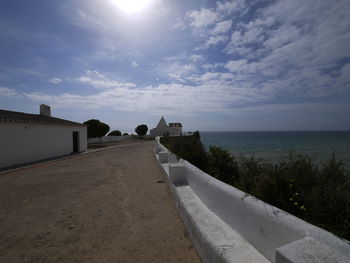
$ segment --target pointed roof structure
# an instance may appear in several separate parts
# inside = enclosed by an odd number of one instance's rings
[[[160,127],[168,126],[163,116],[162,116],[157,126],[157,128]]]

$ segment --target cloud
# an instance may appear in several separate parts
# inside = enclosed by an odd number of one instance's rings
[[[204,56],[202,55],[196,54],[192,54],[194,55],[190,55],[189,58],[191,61],[196,62],[204,60]]]
[[[180,74],[183,80],[192,84],[173,83],[156,85],[138,86],[106,77],[106,74],[93,70],[89,71],[82,77],[74,79],[98,88],[95,93],[88,95],[82,95],[67,93],[56,95],[34,92],[21,93],[8,88],[0,87],[0,95],[10,97],[24,98],[49,104],[56,108],[68,108],[95,109],[109,107],[119,111],[140,112],[151,114],[170,114],[185,115],[212,112],[210,113],[238,114],[267,111],[290,110],[315,110],[316,106],[322,106],[322,103],[270,103],[280,96],[281,87],[289,87],[283,90],[287,95],[297,91],[294,86],[302,82],[304,77],[300,76],[296,83],[296,76],[291,75],[284,79],[264,82],[257,87],[252,83],[240,78],[241,73],[246,70],[255,72],[255,65],[245,60],[231,60],[225,66],[230,72],[214,71],[224,66],[220,64],[214,64],[207,67],[211,70],[200,74],[193,70],[189,64],[187,70],[185,66],[185,76]],[[319,71],[310,71],[304,73],[308,78],[317,79],[321,76]],[[342,74],[347,74],[350,67],[346,66],[342,70]],[[320,80],[320,84],[328,82],[328,79]]]
[[[216,24],[215,28],[212,30],[212,34],[216,34],[214,35],[225,33],[230,30],[230,29],[232,25],[232,21],[231,20],[227,20],[222,22],[216,23]]]
[[[259,43],[263,41],[264,39],[264,30],[261,28],[252,28],[244,32],[240,31],[236,31],[232,34],[230,43],[226,46],[225,51],[229,54],[234,54],[236,53],[242,55],[243,55],[249,52],[242,52],[242,50],[247,50],[251,51],[251,48],[248,46],[251,44]]]
[[[58,78],[52,78],[48,80],[50,81],[50,82],[54,84],[58,84],[58,83],[62,82],[62,79]]]
[[[279,48],[287,44],[297,40],[301,37],[301,33],[299,29],[295,26],[291,25],[282,25],[282,26],[275,30],[271,30],[270,35],[270,37],[262,44],[267,48],[273,50],[277,48]]]
[[[9,74],[26,75],[36,77],[44,77],[45,75],[45,74],[37,70],[25,68],[15,67],[2,67],[1,69],[9,73]]]
[[[216,6],[217,11],[221,13],[224,16],[237,12],[241,11],[245,6],[246,5],[245,1],[239,0],[235,0],[231,1],[223,1],[225,2],[218,1],[217,4],[217,8]]]
[[[195,66],[192,64],[182,64],[175,63],[168,65],[168,66],[165,70],[165,71],[169,77],[173,78],[181,82],[185,82],[185,78],[195,71]]]
[[[336,83],[339,85],[347,85],[349,88],[350,80],[350,63],[349,63],[347,64],[346,64],[341,68],[339,76],[336,79]]]
[[[134,84],[124,83],[106,77],[105,74],[95,71],[88,71],[84,77],[74,78],[80,82],[86,83],[99,89],[98,91],[89,95],[81,95],[68,93],[64,93],[60,95],[52,95],[39,92],[28,92],[20,93],[8,88],[0,88],[0,94],[10,97],[18,97],[25,98],[43,103],[47,103],[57,108],[68,108],[95,109],[105,107],[110,107],[117,110],[128,111],[135,111],[153,114],[165,113],[178,114],[193,114],[203,112],[212,112],[229,113],[233,104],[240,105],[246,103],[264,99],[264,95],[260,94],[256,94],[255,90],[246,86],[238,85],[233,82],[233,75],[230,73],[208,72],[203,74],[191,75],[186,75],[186,81],[191,80],[193,84],[184,84],[174,83],[143,86],[135,86]],[[192,71],[191,66],[184,71]]]
[[[14,90],[5,87],[1,87],[0,85],[0,96],[8,97],[19,98],[22,96]]]
[[[214,63],[212,64],[204,64],[203,63],[202,68],[207,71],[208,70],[214,70],[220,67],[222,67],[226,64],[222,63]]]
[[[132,68],[133,67],[136,67],[140,65],[135,61],[133,60],[131,63]]]
[[[165,61],[177,62],[184,61],[189,61],[196,62],[204,60],[204,55],[200,54],[193,54],[184,52],[174,56],[169,56],[164,58]]]
[[[206,45],[207,47],[214,46],[220,43],[225,42],[229,39],[227,36],[223,35],[218,35],[220,36],[212,36],[207,40]]]
[[[350,20],[345,14],[350,8],[350,2],[343,0],[335,2],[310,0],[306,5],[302,0],[288,1],[279,0],[274,4],[269,4],[259,10],[253,20],[249,20],[245,23],[241,22],[235,25],[230,41],[224,50],[226,54],[234,56],[235,60],[226,61],[225,67],[244,83],[253,85],[266,94],[273,92],[275,98],[290,100],[291,98],[298,99],[338,96],[345,93],[349,94],[350,84],[347,77],[348,67],[344,64],[350,57],[350,50],[346,47],[350,40]]]
[[[238,60],[232,60],[226,63],[225,68],[232,72],[241,72],[243,71],[247,73],[247,71],[249,64],[247,60],[245,59],[242,59]]]
[[[130,111],[140,111],[148,113],[159,113],[186,114],[200,112],[221,112],[225,111],[225,101],[221,101],[217,95],[226,100],[223,95],[220,95],[219,91],[207,86],[196,87],[177,84],[163,84],[156,86],[148,86],[142,89],[128,89],[124,88],[120,89],[112,89],[91,95],[85,96],[70,94],[66,93],[58,96],[51,96],[39,93],[27,93],[23,95],[32,100],[50,103],[54,107],[66,108],[77,107],[85,109],[106,107],[111,107],[117,110]]]
[[[220,112],[227,113],[253,105],[268,104],[275,105],[272,110],[284,109],[281,105],[305,108],[300,102],[290,106],[290,101],[325,100],[350,94],[349,66],[350,20],[348,14],[350,4],[348,0],[329,1],[310,0],[306,2],[301,0],[251,1],[221,1],[210,4],[210,9],[205,7],[180,14],[175,12],[166,19],[141,17],[137,19],[122,20],[123,15],[114,10],[108,10],[106,5],[96,8],[99,4],[95,1],[87,0],[87,4],[72,9],[70,20],[75,24],[93,31],[86,61],[82,58],[82,68],[93,68],[97,65],[116,68],[127,65],[123,70],[130,79],[139,77],[138,81],[129,81],[98,70],[90,70],[69,79],[52,78],[50,82],[57,83],[62,79],[71,81],[71,85],[94,87],[93,94],[83,95],[64,93],[60,95],[32,92],[21,93],[7,88],[0,88],[0,94],[7,97],[19,97],[51,102],[59,107],[68,107],[97,108],[106,106],[125,111],[188,113],[193,112]],[[45,76],[39,72],[23,69],[14,72],[25,75],[36,76]],[[170,31],[171,36],[162,34],[159,25],[163,23],[166,30],[177,29],[180,31]],[[149,68],[143,68],[145,63],[138,65],[140,61],[149,61],[155,65]],[[160,35],[164,42],[156,41],[155,35]],[[105,60],[115,60],[111,63],[101,63]],[[144,80],[145,85],[135,85]],[[141,70],[129,69],[136,66]],[[150,80],[158,79],[152,85]],[[152,45],[146,46],[148,40]],[[130,32],[137,34],[131,37]],[[50,79],[48,74],[44,79]]]
[[[186,28],[186,24],[182,19],[178,18],[176,18],[176,20],[173,26],[173,30],[174,29],[184,30]]]
[[[136,86],[134,83],[117,81],[112,79],[108,78],[102,74],[95,70],[88,70],[84,76],[81,76],[75,80],[79,82],[84,83],[99,89],[121,88],[131,88]]]
[[[208,9],[202,8],[203,9],[193,11],[188,14],[188,16],[191,20],[191,26],[195,28],[200,29],[207,27],[214,24],[217,21],[218,17],[217,13],[213,10],[212,9]]]
[[[234,77],[234,75],[230,73],[212,72],[206,72],[202,74],[193,75],[189,77],[189,80],[196,83],[200,85],[212,84],[220,86],[222,86],[222,84],[229,85],[233,83],[232,81]]]
[[[192,27],[194,36],[204,40],[205,38],[204,45],[199,46],[196,50],[203,50],[211,46],[214,46],[219,43],[227,41],[227,36],[223,34],[228,32],[232,27],[233,23],[232,19],[227,17],[227,16],[232,14],[241,9],[243,5],[243,1],[228,1],[224,2],[218,2],[216,8],[202,8],[198,10],[194,10],[187,13],[187,18],[190,22],[190,27]]]

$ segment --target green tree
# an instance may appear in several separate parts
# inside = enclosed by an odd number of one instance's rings
[[[126,133],[123,133],[123,136],[128,136],[130,134]]]
[[[87,132],[88,138],[101,137],[106,135],[110,129],[110,127],[106,124],[96,119],[92,119],[85,122],[84,123],[86,126],[87,124]]]
[[[141,139],[142,137],[142,136],[146,135],[146,134],[148,130],[148,129],[147,125],[143,124],[140,125],[139,125],[135,128],[135,132],[140,136]]]
[[[108,135],[109,136],[120,136],[123,134],[118,130],[113,130],[115,131],[111,131]]]

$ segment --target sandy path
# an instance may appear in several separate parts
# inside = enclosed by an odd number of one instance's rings
[[[11,172],[0,174],[0,262],[195,262],[199,262],[197,255],[185,233],[184,228],[177,214],[173,200],[165,183],[158,183],[164,179],[154,160],[152,149],[153,143],[137,144],[105,150],[64,160],[59,160]]]

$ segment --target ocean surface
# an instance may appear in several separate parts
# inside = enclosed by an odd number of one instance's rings
[[[230,153],[236,156],[242,155],[251,156],[253,153],[255,157],[271,161],[277,161],[283,156],[287,155],[291,152],[308,154],[314,160],[319,163],[329,160],[334,152],[337,160],[345,161],[350,166],[350,131],[299,131],[267,132],[200,132],[203,144],[208,149],[210,145],[218,146],[230,151]]]

